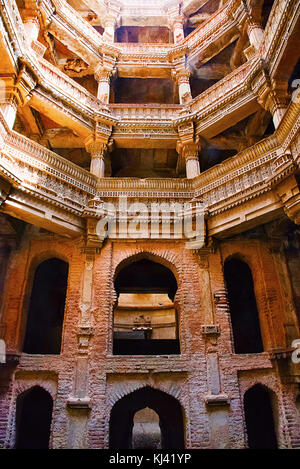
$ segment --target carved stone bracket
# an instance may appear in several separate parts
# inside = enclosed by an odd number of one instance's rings
[[[85,410],[86,411],[90,410],[91,407],[90,406],[91,399],[89,397],[85,397],[81,398],[82,397],[76,397],[72,396],[68,398],[67,402],[67,406],[71,409]]]
[[[207,395],[205,398],[205,402],[207,406],[229,406],[230,404],[230,398],[225,394],[219,394],[217,395]]]
[[[300,188],[298,178],[292,175],[286,179],[281,183],[277,187],[277,192],[284,206],[284,210],[286,214],[295,224],[300,225]]]
[[[78,350],[80,354],[86,354],[88,350],[90,338],[94,335],[94,331],[92,327],[86,327],[82,326],[80,327],[79,327],[77,332],[78,342]]]
[[[220,331],[220,326],[215,324],[210,324],[212,325],[204,325],[201,327],[201,331],[204,336],[219,336],[221,332]]]

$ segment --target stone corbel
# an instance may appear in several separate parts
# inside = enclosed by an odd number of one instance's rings
[[[252,83],[252,88],[257,97],[258,102],[264,109],[268,111],[272,114],[275,128],[278,127],[285,113],[288,106],[289,98],[287,87],[287,83],[274,81],[272,83],[265,70],[262,70]]]
[[[86,236],[85,252],[90,255],[95,254],[99,254],[101,251],[105,237],[103,233],[98,233],[97,225],[101,217],[101,213],[98,213],[98,208],[90,210],[89,209],[89,213],[85,213],[84,216],[87,217]],[[96,200],[94,198],[93,202]],[[99,210],[101,211],[101,207]]]
[[[281,183],[277,187],[277,192],[283,204],[284,210],[286,214],[295,224],[300,225],[300,189],[299,176],[292,175],[287,178]]]
[[[79,354],[84,355],[88,353],[88,349],[90,340],[94,333],[94,329],[91,327],[86,326],[83,326],[79,327],[77,332],[78,344],[78,350]]]

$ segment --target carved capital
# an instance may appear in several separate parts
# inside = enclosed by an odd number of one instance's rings
[[[107,150],[107,144],[100,141],[88,141],[85,146],[87,151],[91,154],[92,158],[93,158],[97,157],[104,158],[105,154]]]
[[[192,160],[197,160],[198,162],[198,154],[201,148],[201,146],[198,141],[193,143],[190,143],[183,145],[182,152],[183,157],[187,160],[185,161]]]
[[[109,83],[110,82],[110,78],[112,74],[113,68],[107,68],[103,66],[99,66],[101,67],[97,67],[94,73],[94,77],[95,79],[98,83],[103,82]]]
[[[185,70],[179,70],[175,71],[173,75],[179,85],[180,85],[184,83],[189,84],[189,81],[190,73],[188,70],[184,69]]]

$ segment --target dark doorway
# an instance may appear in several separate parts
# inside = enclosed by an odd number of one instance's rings
[[[274,425],[274,420],[270,394],[267,389],[260,385],[255,385],[246,392],[244,398],[244,408],[248,440],[248,445],[250,449],[277,449],[277,440]]]
[[[118,401],[112,409],[110,417],[110,449],[128,449],[132,448],[132,434],[135,414],[140,410],[148,407],[158,414],[161,433],[161,449],[184,449],[184,432],[182,410],[179,402],[173,397],[161,391],[149,387],[145,387],[131,393]]]
[[[177,283],[173,273],[167,267],[147,259],[141,259],[126,266],[120,271],[115,280],[115,289],[118,295],[118,302],[114,309],[114,328],[113,353],[117,355],[167,355],[180,353],[176,307],[173,302],[177,288]]]
[[[16,420],[16,449],[47,449],[49,445],[50,432],[52,415],[53,403],[52,398],[48,392],[37,385],[29,390],[24,392],[17,397]]]
[[[65,303],[67,286],[68,268],[68,263],[54,257],[43,262],[37,267],[34,278],[29,308],[24,345],[23,352],[33,354],[58,354],[60,353]]]
[[[261,353],[263,350],[263,346],[261,334],[253,281],[251,270],[246,263],[237,258],[231,258],[225,261],[224,268],[224,273],[228,294],[233,334],[235,353],[239,354],[248,353]]]

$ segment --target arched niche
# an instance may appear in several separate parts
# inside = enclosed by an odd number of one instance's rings
[[[251,449],[277,449],[277,438],[275,429],[274,408],[274,398],[273,393],[263,386],[258,384],[250,388],[244,395],[244,410],[248,441],[248,447]]]
[[[235,353],[239,354],[248,353],[261,353],[263,350],[263,346],[258,313],[254,289],[253,279],[251,271],[247,263],[236,257],[227,258],[224,265],[224,274],[228,295],[233,335]]]
[[[177,289],[177,281],[172,271],[162,264],[146,258],[140,258],[127,264],[117,272],[114,282],[114,286],[118,297],[114,310],[113,339],[113,353],[119,355],[143,355],[176,354],[180,353],[177,312],[174,300]]]
[[[49,444],[51,424],[52,417],[53,403],[52,397],[49,393],[39,386],[35,386],[17,396],[16,407],[16,442],[15,447],[18,449],[45,449],[49,448]]]
[[[67,287],[68,273],[68,263],[58,258],[50,258],[40,263],[35,270],[29,305],[23,351],[32,354],[59,354],[61,349],[62,331]]]

